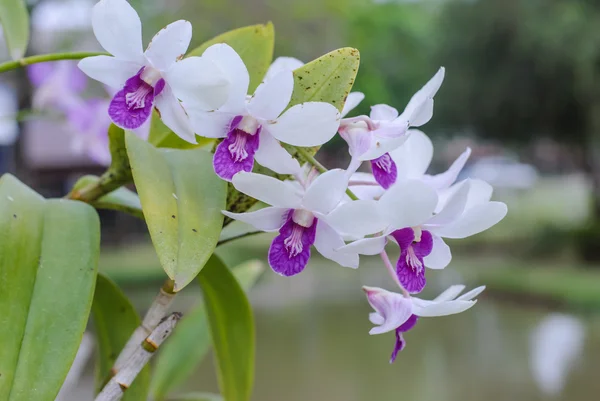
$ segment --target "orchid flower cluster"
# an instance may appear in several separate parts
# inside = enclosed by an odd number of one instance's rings
[[[396,339],[391,362],[405,345],[403,334],[414,327],[419,317],[441,316],[462,312],[474,305],[483,286],[461,295],[464,285],[452,286],[430,302],[416,297],[426,286],[426,269],[444,269],[451,262],[451,250],[444,240],[465,238],[490,228],[507,214],[506,204],[491,201],[492,187],[481,180],[456,180],[471,153],[469,148],[443,174],[426,174],[433,155],[433,145],[424,133],[413,128],[423,126],[432,118],[435,96],[444,80],[443,67],[412,97],[402,113],[387,105],[373,105],[369,116],[345,117],[365,96],[359,92],[350,93],[341,114],[331,103],[307,102],[288,107],[294,90],[293,70],[303,65],[298,59],[277,58],[253,95],[248,93],[249,72],[241,58],[232,47],[222,43],[209,46],[201,56],[184,57],[192,36],[192,24],[182,20],[174,22],[156,34],[147,48],[143,51],[140,20],[134,9],[124,0],[101,0],[93,10],[93,30],[100,44],[111,54],[85,58],[78,64],[83,73],[116,90],[106,110],[113,123],[127,130],[138,129],[146,124],[155,108],[163,123],[184,140],[195,144],[198,136],[218,139],[213,158],[214,171],[222,179],[230,182],[235,189],[268,205],[256,211],[244,213],[222,212],[230,218],[248,223],[261,231],[277,233],[268,252],[268,261],[273,271],[284,276],[293,276],[302,272],[310,262],[312,246],[324,257],[344,267],[358,268],[360,255],[379,255],[398,292],[364,286],[368,301],[375,311],[369,316],[374,326],[371,335],[395,331]],[[351,159],[348,169],[325,170],[311,157],[299,157],[301,148],[321,146],[337,134],[347,142]],[[387,245],[399,246],[400,255],[394,267],[386,252]],[[286,179],[253,172],[255,162]],[[369,162],[372,173],[357,172],[363,162]]]

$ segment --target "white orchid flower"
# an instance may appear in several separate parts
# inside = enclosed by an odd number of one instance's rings
[[[93,7],[92,24],[95,36],[104,49],[113,56],[98,56],[85,58],[79,62],[79,68],[90,77],[119,90],[111,101],[108,111],[113,123],[125,129],[134,129],[140,127],[151,116],[153,105],[158,110],[164,123],[184,140],[195,143],[195,136],[186,113],[178,99],[184,97],[193,98],[196,106],[211,109],[221,106],[227,98],[229,84],[218,67],[208,60],[196,56],[181,60],[188,48],[192,34],[192,26],[188,21],[180,20],[172,23],[157,33],[144,52],[142,46],[142,30],[140,18],[126,0],[101,0]]]
[[[254,212],[246,213],[234,213],[223,211],[226,216],[252,225],[258,229],[267,232],[280,231],[273,241],[269,250],[269,264],[275,272],[285,276],[291,276],[300,273],[306,266],[310,257],[312,244],[325,257],[345,267],[357,268],[359,260],[358,254],[336,252],[336,249],[344,245],[343,235],[348,234],[360,237],[369,234],[370,222],[379,215],[375,201],[360,201],[362,213],[357,213],[353,210],[345,208],[341,210],[336,209],[342,199],[347,183],[345,171],[337,169],[324,173],[313,179],[314,176],[295,183],[281,181],[271,177],[254,173],[240,172],[233,177],[232,183],[237,190],[272,206]],[[338,218],[352,219],[354,223],[348,232],[337,232],[328,222],[328,216],[335,208]]]
[[[475,298],[486,288],[483,286],[476,288],[460,296],[458,295],[465,289],[465,285],[453,285],[433,300],[425,300],[418,298],[388,291],[380,288],[363,286],[363,290],[366,294],[368,301],[375,311],[369,315],[370,321],[376,326],[369,331],[372,335],[385,333],[395,330],[396,342],[390,359],[390,363],[394,362],[398,353],[407,345],[402,335],[415,326],[419,317],[430,317],[445,316],[460,313],[470,309],[476,302]]]

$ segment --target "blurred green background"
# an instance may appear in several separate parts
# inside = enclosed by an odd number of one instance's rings
[[[195,27],[192,47],[217,34],[241,26],[273,21],[276,32],[275,56],[293,56],[307,62],[337,47],[352,46],[361,51],[361,65],[354,89],[367,94],[357,113],[368,113],[371,104],[386,103],[402,109],[409,99],[443,64],[447,77],[435,100],[435,116],[423,129],[433,140],[436,147],[431,173],[442,171],[469,145],[474,151],[460,179],[478,176],[496,187],[494,198],[509,204],[509,215],[493,229],[469,239],[451,242],[455,260],[444,272],[430,271],[429,297],[452,283],[489,286],[476,307],[459,316],[421,321],[407,336],[408,346],[391,366],[387,363],[394,335],[369,336],[368,305],[360,288],[362,284],[391,287],[377,258],[363,257],[359,271],[348,270],[316,257],[300,276],[287,280],[267,271],[250,295],[256,311],[258,336],[256,400],[442,400],[544,400],[587,401],[597,399],[600,383],[594,377],[600,366],[600,182],[600,2],[589,0],[401,0],[130,0],[142,18],[146,40],[167,23],[185,17]],[[102,172],[102,168],[70,153],[69,139],[53,117],[53,127],[37,137],[31,123],[42,117],[29,114],[31,89],[23,71],[12,74],[2,83],[19,107],[19,136],[0,147],[0,167],[15,173],[46,195],[62,196],[80,174]],[[120,214],[102,212],[104,249],[100,267],[126,289],[142,312],[164,277],[141,222]],[[31,0],[33,40],[31,53],[97,48],[88,19],[93,1],[82,0]],[[265,260],[270,236],[264,235],[226,245],[219,252],[231,264],[251,258]],[[345,143],[339,137],[320,150],[319,157],[327,167],[346,167],[348,159]],[[194,390],[217,389],[209,357],[185,387]],[[198,300],[193,289],[186,289],[176,308],[186,311]],[[83,378],[76,399],[90,398],[89,379]],[[40,156],[53,146],[59,156],[51,160]],[[6,111],[4,120],[15,117]]]

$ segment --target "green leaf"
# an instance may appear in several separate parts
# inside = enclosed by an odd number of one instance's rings
[[[299,68],[294,71],[294,90],[288,108],[301,103],[312,101],[318,101],[330,103],[337,107],[340,112],[342,111],[346,98],[350,92],[359,68],[360,58],[359,50],[352,48],[342,48],[333,51]]]
[[[163,123],[157,111],[154,109],[152,116],[151,124],[148,141],[155,146],[161,148],[190,149],[197,148],[199,147],[207,150],[211,150],[214,144],[215,140],[211,138],[204,138],[196,135],[197,144],[190,143],[182,139]]]
[[[23,57],[27,48],[29,37],[29,17],[26,5],[25,0],[0,0],[0,19],[10,54],[14,61]]]
[[[155,248],[162,266],[168,276],[175,281],[175,291],[179,291],[195,278],[216,247],[223,222],[223,216],[221,212],[225,207],[227,184],[215,175],[212,164],[212,154],[201,149],[178,150],[172,149],[159,149],[129,133],[126,136],[127,149],[133,172],[134,180],[143,208],[145,219]]]
[[[81,202],[65,200],[46,200],[10,175],[4,175],[0,180],[0,284],[0,383],[0,401],[54,400],[74,359],[83,335],[91,307],[99,255],[99,222],[95,210],[90,206]]]
[[[121,211],[135,216],[142,219],[144,219],[140,201],[138,195],[134,192],[124,187],[121,187],[99,198],[98,200],[91,202],[91,205],[100,209],[109,209]],[[89,175],[81,177],[74,185],[72,190],[79,190],[96,183],[100,180],[100,177]]]
[[[195,393],[190,393],[177,396],[170,398],[169,397],[169,401],[223,401],[223,399],[220,395],[208,393],[203,393],[197,392]]]
[[[210,324],[211,334],[216,359],[219,384],[224,401],[246,401],[250,399],[253,384],[254,372],[255,342],[255,331],[253,315],[249,302],[243,290],[231,272],[216,255],[213,255],[203,270],[198,276]]]
[[[98,352],[96,356],[96,389],[99,391],[111,377],[111,370],[117,357],[133,332],[141,323],[140,318],[129,300],[116,284],[100,273],[96,283],[96,288],[93,301],[92,310],[98,344]],[[138,375],[132,385],[125,393],[122,401],[145,401],[148,395],[150,379],[150,373],[149,366],[146,366]]]
[[[190,52],[187,56],[200,56],[209,47],[215,44],[221,43],[225,43],[232,47],[239,55],[245,63],[250,75],[249,93],[253,93],[263,79],[271,63],[273,57],[274,41],[274,26],[270,23],[249,26],[236,29],[222,34],[204,43]]]
[[[156,400],[162,400],[173,389],[179,386],[190,376],[209,349],[211,340],[205,308],[200,305],[184,316],[169,339],[162,345],[155,364],[151,392]],[[245,291],[251,288],[264,270],[264,265],[259,261],[250,261],[233,269],[233,273]]]

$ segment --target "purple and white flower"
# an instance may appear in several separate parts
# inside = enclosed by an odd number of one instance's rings
[[[360,237],[367,234],[372,220],[378,216],[377,207],[375,201],[360,201],[361,213],[356,213],[357,208],[347,208],[346,204],[338,206],[343,196],[347,184],[345,171],[336,168],[318,176],[312,174],[295,182],[284,182],[268,176],[253,173],[241,172],[234,176],[232,182],[237,190],[272,206],[254,212],[242,213],[223,212],[226,216],[249,224],[260,230],[267,232],[279,232],[270,246],[268,258],[270,266],[276,273],[286,276],[293,276],[304,270],[310,258],[312,245],[325,257],[345,267],[358,268],[359,255],[348,252],[341,253],[335,250],[344,245],[344,234]],[[354,224],[347,224],[346,231],[342,232],[335,229],[330,225],[328,220],[335,208],[336,219],[352,220]]]
[[[349,151],[352,158],[348,171],[350,175],[359,168],[363,161],[370,161],[374,176],[378,183],[385,189],[389,188],[398,178],[398,168],[389,153],[403,145],[406,140],[409,127],[418,127],[427,123],[433,115],[433,98],[443,82],[445,71],[443,66],[428,83],[424,85],[411,99],[401,115],[394,107],[383,104],[372,106],[370,116],[361,116],[343,119],[339,128],[339,132],[349,145]],[[344,111],[348,112],[352,109],[348,107]]]
[[[192,97],[196,106],[211,110],[220,106],[227,100],[228,81],[222,77],[220,69],[208,60],[196,56],[181,60],[191,41],[192,27],[188,21],[180,20],[170,24],[155,35],[147,49],[143,52],[141,20],[135,10],[124,0],[100,0],[94,7],[92,14],[92,24],[95,36],[105,50],[114,55],[89,57],[80,61],[79,68],[90,77],[119,90],[112,99],[108,111],[113,123],[125,129],[134,129],[139,127],[150,118],[154,106],[159,112],[164,123],[184,140],[195,143],[195,137],[186,113],[178,99],[183,96]]]
[[[65,113],[71,110],[75,107],[79,107],[82,103],[81,94],[85,89],[87,85],[87,78],[77,67],[75,62],[64,60],[56,62],[49,62],[33,64],[27,67],[27,71],[29,79],[35,89],[32,98],[32,104],[35,109],[44,109],[55,108]]]
[[[408,180],[396,184],[385,193],[378,202],[381,214],[380,221],[385,221],[388,225],[382,228],[380,236],[357,240],[339,249],[340,252],[347,252],[369,255],[382,253],[389,238],[399,245],[401,253],[396,265],[396,274],[401,286],[410,293],[419,293],[426,286],[425,267],[442,270],[451,262],[451,250],[442,238],[464,238],[486,230],[502,220],[508,211],[506,205],[501,202],[491,202],[492,188],[485,182],[478,180],[466,180],[450,188],[448,197],[441,201],[442,206],[438,213],[433,213],[438,209],[439,198],[435,190],[423,182],[416,180]]]
[[[396,339],[394,347],[390,360],[390,364],[394,362],[398,354],[406,345],[403,335],[414,327],[420,317],[430,317],[445,316],[460,313],[469,309],[477,302],[475,298],[486,288],[483,286],[476,288],[460,296],[458,295],[465,289],[465,285],[453,285],[433,300],[426,300],[388,291],[377,287],[363,287],[369,303],[375,311],[369,315],[370,322],[377,325],[370,330],[371,335],[387,333],[394,330]]]
[[[426,174],[433,157],[433,145],[428,136],[419,130],[412,129],[408,131],[406,142],[400,147],[389,153],[394,172],[393,176],[397,177],[397,181],[414,180],[419,180],[427,184],[442,194],[455,182],[471,154],[471,149],[467,148],[451,165],[445,172],[434,175]],[[352,190],[362,199],[373,199],[381,197],[387,188],[379,185],[381,179],[376,178],[377,168],[373,168],[373,174],[363,173],[354,173],[349,184]]]
[[[230,181],[235,174],[242,171],[248,172],[252,170],[255,160],[261,165],[281,174],[296,174],[300,169],[298,162],[280,145],[279,141],[295,146],[309,147],[323,144],[334,136],[339,125],[340,113],[333,105],[323,102],[308,102],[296,105],[284,112],[291,99],[294,86],[292,70],[282,69],[261,84],[252,96],[247,96],[249,81],[248,71],[241,58],[232,48],[225,44],[218,44],[212,46],[205,51],[202,57],[212,61],[222,69],[228,77],[231,84],[229,97],[226,103],[217,109],[208,112],[189,103],[186,97],[181,97],[190,116],[192,125],[198,134],[205,137],[225,139],[217,146],[213,161],[215,171],[222,179]]]

